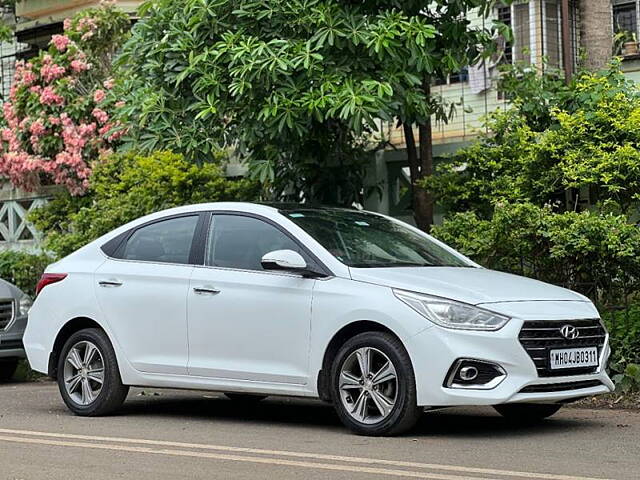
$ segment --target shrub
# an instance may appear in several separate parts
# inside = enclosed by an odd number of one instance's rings
[[[219,166],[209,163],[199,166],[186,160],[180,155],[169,152],[157,152],[144,157],[133,153],[111,155],[103,158],[95,165],[87,194],[81,197],[74,197],[67,193],[61,193],[46,205],[35,210],[31,215],[31,219],[39,230],[45,233],[45,248],[59,256],[63,256],[119,226],[149,213],[181,205],[217,201],[248,201],[257,199],[258,187],[254,182],[245,179],[233,180],[224,177]]]
[[[634,303],[627,307],[612,311],[605,311],[602,315],[603,320],[610,334],[612,353],[610,364],[612,371],[619,374],[625,374],[626,366],[630,364],[640,364],[640,304]]]
[[[62,185],[74,194],[80,194],[87,188],[92,163],[100,153],[113,147],[122,133],[114,131],[120,126],[111,119],[111,112],[117,102],[113,95],[108,94],[114,83],[110,78],[112,57],[129,34],[129,17],[112,5],[106,3],[98,7],[85,10],[64,22],[64,34],[53,35],[49,48],[30,60],[17,62],[15,75],[8,101],[3,104],[4,124],[0,140],[0,173],[21,188],[32,189],[42,183]]]
[[[496,206],[494,214],[490,220],[484,220],[473,212],[460,213],[447,218],[442,225],[434,228],[434,235],[487,267],[527,276],[580,291],[603,306],[614,305],[640,289],[640,232],[636,226],[631,224],[626,216],[588,211],[555,213],[548,207],[539,207],[529,203],[512,204],[502,203]]]
[[[0,253],[0,278],[14,284],[24,292],[32,296],[35,294],[35,288],[40,277],[48,264],[53,261],[47,254],[34,254],[18,251],[4,251]]]

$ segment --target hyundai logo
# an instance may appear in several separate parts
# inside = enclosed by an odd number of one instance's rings
[[[560,328],[560,332],[562,336],[566,339],[571,340],[577,339],[580,335],[579,329],[574,326],[570,325],[565,325]]]

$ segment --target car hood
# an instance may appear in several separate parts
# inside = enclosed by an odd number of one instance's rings
[[[350,268],[352,280],[422,293],[476,305],[490,303],[533,301],[589,301],[586,297],[566,289],[528,278],[482,268],[438,267],[396,267],[391,268]]]

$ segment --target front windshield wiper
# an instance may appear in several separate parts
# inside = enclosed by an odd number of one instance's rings
[[[438,265],[424,263],[402,262],[392,262],[390,263],[365,263],[349,264],[350,267],[357,268],[382,268],[405,267],[433,267]]]

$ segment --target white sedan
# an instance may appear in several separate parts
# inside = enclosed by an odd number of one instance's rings
[[[130,386],[166,387],[220,391],[237,401],[257,401],[269,395],[316,397],[332,402],[343,424],[362,435],[393,435],[411,428],[426,407],[492,405],[503,415],[516,419],[540,419],[553,415],[564,403],[614,389],[604,369],[609,355],[608,335],[593,304],[580,294],[534,280],[485,269],[421,231],[389,217],[362,211],[292,205],[273,206],[239,203],[212,203],[176,208],[141,218],[109,233],[49,267],[38,285],[38,296],[31,309],[24,344],[32,368],[57,379],[64,402],[74,414],[89,416],[109,414],[122,405]]]

